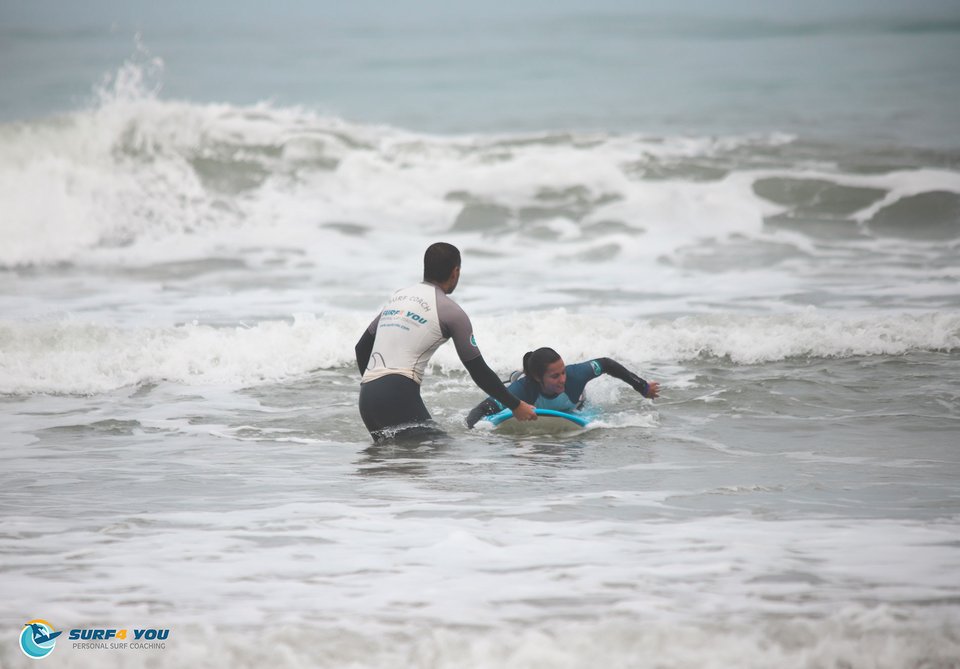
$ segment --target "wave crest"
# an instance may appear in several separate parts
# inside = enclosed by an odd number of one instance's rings
[[[59,264],[144,264],[226,252],[240,254],[252,245],[272,246],[284,235],[321,249],[328,246],[323,226],[350,226],[398,238],[443,232],[491,240],[507,232],[555,247],[577,237],[589,238],[591,247],[571,260],[589,265],[623,256],[625,264],[677,255],[679,250],[704,240],[769,237],[765,222],[810,234],[827,228],[836,239],[858,229],[861,242],[886,235],[934,242],[959,236],[960,172],[913,165],[871,173],[838,167],[828,154],[813,160],[795,138],[783,135],[736,137],[651,137],[635,134],[553,132],[442,136],[349,122],[298,107],[190,103],[160,99],[161,61],[145,53],[103,81],[94,107],[45,121],[0,125],[0,211],[4,211],[0,268]],[[169,242],[164,253],[181,255],[156,258],[155,242]],[[237,230],[244,230],[245,246],[237,246]]]

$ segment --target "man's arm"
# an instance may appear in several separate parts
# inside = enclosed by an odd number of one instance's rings
[[[482,356],[478,354],[475,358],[463,363],[475,383],[490,396],[501,403],[504,407],[514,410],[521,404],[521,400],[510,392],[506,388],[494,371],[487,365]]]
[[[452,339],[460,359],[476,384],[489,395],[510,409],[518,420],[536,420],[536,415],[534,408],[508,391],[497,375],[489,367],[483,359],[473,333],[472,325],[469,318],[459,305],[448,299],[437,301],[442,333]]]
[[[378,314],[361,336],[355,347],[356,360],[361,376],[365,373],[373,348],[375,340],[375,333],[381,316]]]
[[[658,397],[659,393],[659,383],[655,382],[649,383],[635,374],[613,359],[604,357],[597,359],[603,372],[623,381],[645,397],[652,399]]]

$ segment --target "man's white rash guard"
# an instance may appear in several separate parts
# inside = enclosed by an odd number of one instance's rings
[[[453,339],[460,360],[465,364],[481,354],[473,336],[472,325],[464,310],[434,284],[422,282],[413,286],[397,291],[367,329],[376,338],[366,370],[363,375],[362,384],[390,374],[401,374],[421,385],[426,366],[437,348],[449,339]]]

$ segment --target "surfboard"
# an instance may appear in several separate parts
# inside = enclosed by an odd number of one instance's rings
[[[509,432],[536,433],[548,434],[553,433],[579,430],[584,428],[591,422],[591,417],[587,415],[580,415],[549,409],[538,409],[534,409],[538,417],[537,421],[517,421],[510,410],[506,409],[482,419],[492,424],[498,431]]]

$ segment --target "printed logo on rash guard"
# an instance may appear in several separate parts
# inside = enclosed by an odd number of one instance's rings
[[[596,377],[602,375],[602,368],[600,364],[597,360],[594,360],[590,363]]]

